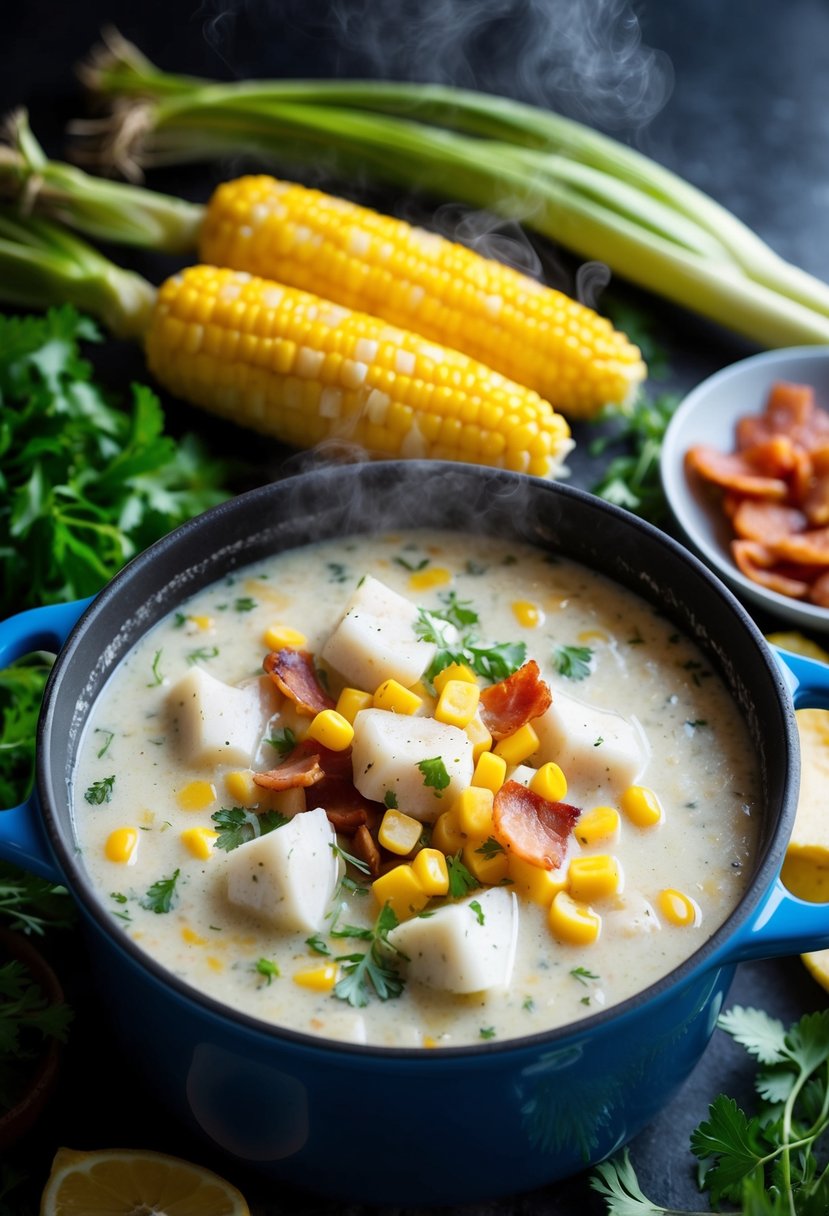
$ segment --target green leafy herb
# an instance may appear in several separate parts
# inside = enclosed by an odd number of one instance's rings
[[[656,523],[664,522],[668,512],[659,472],[659,459],[665,432],[680,399],[676,394],[662,394],[651,400],[641,392],[631,404],[606,411],[596,421],[603,422],[612,419],[620,422],[612,434],[595,439],[590,446],[591,455],[602,455],[610,445],[620,445],[624,451],[611,459],[601,480],[592,487],[593,493],[616,505],[626,508]]]
[[[218,656],[220,652],[218,647],[214,646],[210,647],[203,647],[195,649],[187,653],[186,660],[189,665],[194,665],[199,662],[207,661]]]
[[[252,598],[248,596],[243,597],[238,597],[234,602],[234,608],[236,612],[244,613],[252,611],[257,607],[257,602]]]
[[[52,658],[44,654],[34,654],[0,670],[0,806],[11,807],[21,802],[30,791],[34,775],[35,745],[36,730],[43,691],[52,665]],[[2,447],[2,424],[0,420],[0,447]],[[2,526],[2,510],[0,506],[0,529]],[[2,490],[2,478],[0,474],[0,490]]]
[[[531,1012],[535,1010],[535,1003],[534,999],[530,996],[526,996],[522,1003],[522,1008],[524,1011]]]
[[[131,406],[119,409],[92,379],[92,368],[81,356],[81,344],[101,340],[97,326],[66,305],[43,316],[0,316],[0,616],[27,607],[85,597],[98,591],[129,558],[174,527],[228,496],[219,488],[227,472],[219,463],[208,459],[202,444],[190,435],[176,440],[164,435],[164,417],[158,398],[145,386],[133,385]]]
[[[701,1161],[701,1183],[715,1209],[726,1203],[745,1216],[811,1216],[829,1211],[829,1172],[826,1139],[829,1128],[829,1009],[806,1015],[786,1031],[782,1023],[759,1010],[735,1006],[720,1017],[718,1025],[746,1049],[760,1065],[754,1083],[758,1098],[756,1114],[746,1114],[733,1099],[721,1094],[710,1105],[708,1114],[691,1135],[691,1150]],[[597,1166],[590,1185],[606,1199],[609,1216],[645,1216],[668,1211],[648,1199],[641,1190],[627,1150],[622,1156]]]
[[[440,618],[461,631],[479,622],[479,614],[471,606],[471,601],[462,601],[457,598],[457,594],[453,589],[439,596],[443,604],[442,610],[437,614]]]
[[[160,649],[155,652],[151,668],[152,678],[147,687],[153,687],[163,685],[164,678],[160,668],[160,664],[163,651]]]
[[[294,731],[287,727],[277,732],[267,740],[268,744],[275,748],[281,757],[285,757],[296,747],[297,741]]]
[[[493,837],[488,837],[479,847],[475,849],[475,853],[483,855],[487,860],[505,852],[504,847],[498,840]]]
[[[349,853],[336,843],[332,843],[330,847],[336,856],[340,857],[345,862],[351,865],[363,874],[369,874],[370,870],[368,865],[364,860]]]
[[[383,801],[385,806],[389,809],[398,809],[398,801],[396,793],[390,789],[385,792]]]
[[[48,928],[65,928],[74,922],[74,904],[64,887],[20,869],[12,863],[2,862],[0,866],[0,918],[6,921],[10,929],[40,935]]]
[[[400,556],[395,556],[393,560],[399,565],[410,572],[418,572],[426,568],[430,562],[428,557],[422,559],[416,563],[410,562],[406,559]]]
[[[277,964],[273,961],[264,957],[260,957],[253,966],[253,969],[257,974],[265,979],[267,985],[270,985],[273,979],[280,976],[280,970]]]
[[[590,674],[593,652],[591,648],[582,646],[557,646],[554,651],[555,670],[564,677],[577,681],[585,678]]]
[[[210,815],[219,832],[213,846],[228,852],[248,841],[284,826],[289,820],[279,812],[272,810],[258,814],[246,808],[236,806],[229,808],[224,807]]]
[[[40,986],[33,978],[23,962],[14,959],[0,965],[0,1111],[8,1110],[19,1097],[26,1080],[27,1070],[41,1050],[43,1039],[66,1040],[72,1012],[64,1002],[51,1002]]]
[[[479,1031],[479,1037],[484,1040],[489,1040],[496,1037],[496,1031],[494,1027],[482,1027]]]
[[[475,916],[478,924],[482,926],[485,922],[485,915],[479,901],[475,900],[471,900],[469,906]]]
[[[581,983],[586,984],[591,981],[598,981],[600,977],[586,968],[580,966],[570,969],[569,974]]]
[[[337,583],[345,583],[349,578],[347,567],[340,563],[334,562],[330,562],[326,564],[329,572],[329,581]]]
[[[423,775],[423,782],[425,786],[436,789],[436,796],[441,797],[441,791],[449,785],[450,779],[443,760],[440,756],[419,761],[416,766]]]
[[[107,752],[115,736],[115,732],[107,730],[103,728],[95,728],[94,733],[101,734],[105,736],[104,742],[96,754],[98,759],[102,758]]]
[[[397,968],[389,957],[390,952],[405,957],[388,942],[388,934],[398,925],[397,917],[387,903],[381,910],[372,929],[368,931],[369,949],[364,952],[356,952],[336,958],[342,965],[342,975],[334,987],[333,996],[355,1007],[365,1007],[373,995],[384,1001],[397,997],[403,992],[404,982]]]
[[[328,945],[320,934],[316,934],[306,939],[306,945],[315,953],[322,955],[330,955],[331,951]]]
[[[480,885],[477,880],[461,860],[461,853],[446,858],[449,883],[449,895],[456,899],[464,897],[471,890],[477,889]]]
[[[95,781],[89,786],[85,792],[84,797],[87,802],[92,805],[100,805],[110,802],[112,795],[115,779],[115,775],[113,774]]]
[[[145,895],[140,901],[142,907],[157,914],[164,914],[170,911],[176,900],[176,887],[181,871],[177,868],[170,877],[159,879],[149,887]]]
[[[466,602],[459,601],[449,592],[444,609],[429,611],[420,607],[414,628],[418,637],[436,645],[437,652],[425,675],[430,682],[443,669],[453,663],[466,664],[481,677],[494,682],[505,678],[522,665],[526,657],[526,646],[523,642],[511,643],[498,643],[488,646],[480,646],[473,631],[464,632],[458,640],[446,633],[450,626],[454,632],[468,625],[477,623],[478,617]]]

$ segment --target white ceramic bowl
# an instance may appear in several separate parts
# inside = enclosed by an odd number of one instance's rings
[[[829,632],[829,610],[770,591],[744,576],[735,565],[728,545],[733,534],[726,517],[715,501],[688,478],[684,466],[685,452],[694,444],[705,443],[727,453],[735,449],[734,427],[741,416],[762,411],[774,381],[787,381],[814,386],[817,404],[829,410],[829,347],[809,346],[768,351],[740,361],[717,372],[693,389],[680,405],[667,430],[661,456],[661,476],[669,507],[691,546],[748,605],[761,608],[770,615],[806,630]]]

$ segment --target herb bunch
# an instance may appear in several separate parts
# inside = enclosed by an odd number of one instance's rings
[[[459,600],[455,592],[451,591],[442,596],[442,608],[429,610],[420,608],[415,625],[416,636],[437,646],[437,654],[424,676],[429,682],[443,669],[453,663],[465,664],[483,678],[492,681],[499,681],[509,676],[525,662],[527,646],[522,642],[481,645],[475,631],[480,617],[467,601]]]
[[[717,1211],[727,1211],[739,1216],[826,1216],[829,1204],[829,1009],[806,1015],[787,1031],[781,1022],[760,1010],[736,1006],[721,1016],[718,1025],[746,1049],[759,1065],[755,1083],[758,1100],[756,1114],[746,1114],[733,1099],[720,1094],[710,1106],[708,1116],[691,1135],[691,1150],[700,1160],[701,1186]],[[606,1199],[608,1216],[700,1216],[696,1213],[680,1213],[652,1202],[642,1192],[627,1150],[621,1158],[598,1165],[590,1185]]]

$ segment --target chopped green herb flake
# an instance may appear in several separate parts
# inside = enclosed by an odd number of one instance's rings
[[[140,902],[142,907],[157,914],[168,913],[176,902],[176,887],[181,871],[177,868],[170,877],[159,879],[149,887],[145,895]]]
[[[557,646],[554,651],[554,660],[555,670],[564,677],[577,681],[584,679],[590,674],[593,652],[591,648],[582,646]]]
[[[423,785],[434,789],[437,797],[441,796],[443,791],[451,782],[442,757],[435,757],[430,759],[425,759],[417,763],[417,767],[423,775]]]
[[[396,793],[390,789],[385,792],[383,802],[387,809],[398,809],[398,801]]]
[[[235,611],[241,613],[246,613],[254,610],[257,606],[257,602],[249,596],[235,598],[233,607]]]
[[[328,945],[324,939],[320,934],[316,934],[306,939],[306,944],[312,952],[321,955],[330,955],[331,951]]]
[[[571,969],[569,974],[581,983],[586,984],[591,981],[598,981],[600,977],[594,973],[583,967],[579,966]]]
[[[475,877],[461,861],[461,853],[446,858],[449,883],[449,895],[456,899],[464,897],[471,890],[477,889],[480,885]]]
[[[98,759],[102,758],[107,752],[115,736],[115,732],[107,730],[103,728],[95,728],[94,734],[101,734],[106,737],[96,755]]]
[[[214,843],[214,847],[228,852],[248,841],[284,826],[289,820],[279,812],[272,810],[258,814],[246,808],[235,806],[230,808],[223,808],[213,813],[211,817],[219,833]]]
[[[155,652],[151,668],[152,676],[152,680],[148,683],[147,687],[154,687],[163,684],[164,677],[160,669],[160,664],[163,651],[160,649]]]
[[[265,979],[267,985],[271,985],[272,979],[280,976],[280,970],[277,964],[273,961],[264,957],[260,957],[255,963],[253,969],[257,974]]]
[[[369,949],[364,952],[357,952],[337,957],[336,961],[342,964],[342,975],[334,987],[333,996],[355,1007],[363,1007],[368,1004],[372,996],[385,1000],[396,998],[402,993],[405,983],[389,954],[395,953],[403,957],[388,941],[388,934],[398,925],[397,917],[387,903],[381,910],[372,929],[368,930],[365,937],[362,929],[358,931],[359,938],[370,941]]]
[[[92,805],[100,805],[110,802],[112,795],[115,779],[115,775],[113,774],[95,781],[89,786],[85,792],[84,797],[87,802]]]
[[[201,647],[189,652],[186,657],[187,665],[194,665],[199,662],[207,661],[218,656],[220,652],[217,646],[210,647]]]
[[[471,900],[469,905],[470,909],[475,915],[478,924],[483,926],[485,922],[485,916],[479,901],[475,900]]]
[[[503,845],[493,837],[489,836],[474,852],[481,855],[488,859],[490,859],[505,852]]]
[[[496,1037],[496,1031],[494,1027],[482,1027],[479,1031],[480,1038],[484,1040],[489,1040]]]
[[[418,572],[426,568],[429,564],[429,557],[421,559],[418,563],[413,563],[404,558],[399,556],[395,556],[394,562],[410,572]]]
[[[267,743],[275,749],[281,757],[285,757],[296,747],[297,741],[294,731],[290,728],[286,727],[282,731],[278,731],[272,736],[267,739]]]

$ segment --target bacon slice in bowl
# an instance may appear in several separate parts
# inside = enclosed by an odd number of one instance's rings
[[[267,654],[262,667],[276,684],[282,693],[296,704],[299,712],[313,716],[325,709],[334,708],[335,702],[323,688],[318,678],[312,655],[306,651],[289,648],[285,648]]]
[[[549,801],[517,782],[508,780],[495,795],[493,809],[494,836],[510,853],[536,866],[549,870],[559,868],[566,854],[568,839],[580,814],[580,809],[569,804]]]
[[[512,734],[533,719],[544,713],[552,702],[552,695],[548,686],[541,678],[537,662],[531,659],[505,679],[482,690],[480,698],[480,716],[487,729],[497,741]]]

